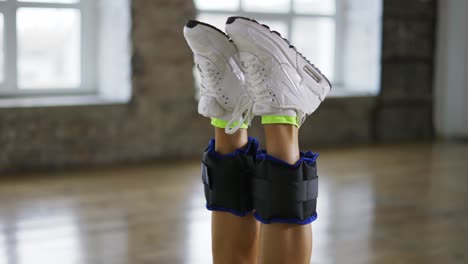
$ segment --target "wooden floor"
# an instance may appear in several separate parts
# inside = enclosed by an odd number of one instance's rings
[[[210,242],[210,213],[204,209],[199,173],[200,169],[198,161],[136,167],[14,176],[4,175],[0,178],[0,264],[70,264],[81,263],[92,264],[211,263]],[[323,150],[319,159],[320,187],[319,191],[318,220],[313,223],[314,243],[312,263],[336,263],[357,264],[374,263],[391,264],[468,263],[468,144],[452,143],[436,143],[347,149]]]

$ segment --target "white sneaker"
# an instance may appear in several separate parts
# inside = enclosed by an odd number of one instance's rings
[[[270,31],[268,26],[259,24],[257,21],[242,17],[229,17],[226,23],[226,32],[238,49],[241,68],[245,75],[245,85],[253,100],[249,106],[243,106],[238,109],[246,109],[251,108],[254,115],[273,115],[296,116],[299,127],[304,122],[306,117],[315,111],[331,89],[331,85],[327,78],[312,64],[306,59],[276,31]],[[249,111],[240,115],[245,116],[250,115]],[[239,116],[238,112],[233,115]]]
[[[198,106],[198,112],[202,115],[206,117],[223,119],[227,121],[232,120],[232,114],[242,95],[247,95],[245,89],[241,87],[241,83],[236,74],[241,74],[234,57],[237,53],[237,48],[225,33],[213,26],[199,21],[189,20],[184,28],[184,35],[188,44],[194,53],[194,59],[196,66],[201,78],[200,91],[200,98]],[[235,121],[240,121],[240,117],[233,121],[231,123]],[[234,134],[233,128],[229,132]],[[239,127],[243,124],[239,122]]]

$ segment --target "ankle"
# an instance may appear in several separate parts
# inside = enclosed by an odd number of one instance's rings
[[[237,149],[246,147],[248,142],[248,135],[246,129],[240,129],[235,133],[231,135],[230,134],[226,134],[224,128],[220,128],[216,127],[215,130],[215,151],[221,154],[227,154],[232,152]]]
[[[298,140],[298,131],[297,127],[293,125],[281,124],[272,124],[268,125],[264,125],[264,128],[266,140],[266,150],[269,155],[273,156],[291,164],[293,164],[300,159],[299,147]]]

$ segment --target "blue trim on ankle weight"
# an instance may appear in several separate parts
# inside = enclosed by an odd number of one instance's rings
[[[222,158],[233,157],[239,155],[245,155],[249,152],[251,148],[254,148],[254,152],[256,152],[259,144],[257,139],[253,137],[249,136],[248,138],[247,147],[245,148],[238,148],[233,151],[233,152],[225,154],[218,153],[215,149],[215,140],[214,138],[210,139],[207,149],[210,156],[211,155],[218,158]]]
[[[210,211],[215,211],[226,212],[231,213],[237,216],[242,217],[246,216],[247,214],[251,212],[252,211],[243,212],[243,213],[235,211],[235,210],[228,208],[221,207],[215,206],[210,206],[207,204],[206,203],[206,208]]]
[[[316,220],[318,216],[317,213],[309,217],[302,221],[298,219],[290,218],[273,218],[268,220],[261,217],[255,211],[254,216],[256,219],[264,224],[280,223],[295,224],[303,225],[311,223]]]
[[[268,154],[265,150],[258,150],[257,153],[256,159],[259,160],[268,160],[288,166],[292,168],[297,168],[300,166],[302,162],[305,162],[311,165],[315,163],[317,158],[318,158],[319,154],[317,153],[311,152],[313,151],[300,152],[300,158],[295,164],[291,164],[278,158]]]

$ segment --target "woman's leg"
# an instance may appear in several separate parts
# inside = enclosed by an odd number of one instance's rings
[[[312,231],[311,224],[302,225],[294,224],[273,223],[269,224],[261,224],[259,258],[259,264],[291,263],[300,264],[310,263],[312,248]],[[266,140],[266,150],[268,154],[287,162],[293,164],[300,159],[298,139],[298,129],[296,126],[287,124],[265,124],[264,128]]]
[[[251,264],[256,263],[258,248],[259,224],[255,219],[251,213],[242,217],[237,216],[228,212],[212,211],[212,248],[214,264],[227,264],[231,263],[236,264]],[[232,152],[236,149],[245,147],[248,141],[247,129],[239,129],[235,134],[231,135],[226,134],[224,128],[215,127],[215,150],[221,154],[227,154]]]

